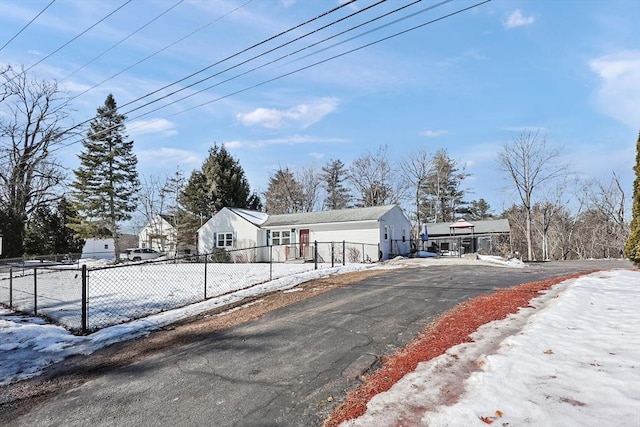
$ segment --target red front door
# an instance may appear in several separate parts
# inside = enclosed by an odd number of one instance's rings
[[[309,252],[308,247],[309,249],[309,229],[302,229],[299,231],[300,247],[300,252],[299,256],[303,258],[305,258],[308,256]]]

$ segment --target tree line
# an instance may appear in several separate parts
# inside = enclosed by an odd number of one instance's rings
[[[178,168],[172,176],[139,178],[132,140],[126,134],[126,117],[118,112],[116,100],[110,94],[99,108],[82,139],[80,163],[70,181],[53,153],[71,138],[78,137],[67,122],[71,106],[56,82],[31,80],[23,70],[6,66],[0,73],[0,228],[4,241],[3,257],[31,254],[78,252],[86,238],[113,237],[119,254],[118,238],[124,223],[134,221],[141,226],[161,214],[176,228],[179,242],[193,243],[196,230],[212,215],[224,207],[237,207],[279,214],[398,204],[405,206],[416,234],[422,224],[453,221],[463,217],[470,221],[495,218],[508,218],[512,229],[511,244],[505,251],[532,260],[620,256],[631,226],[625,220],[625,194],[615,171],[609,183],[593,180],[579,185],[569,181],[569,168],[559,162],[560,150],[536,132],[525,132],[505,145],[499,153],[496,166],[517,198],[517,202],[497,214],[483,198],[468,200],[471,190],[465,187],[466,167],[441,148],[432,153],[424,149],[404,158],[392,158],[384,145],[357,158],[347,165],[339,159],[331,159],[322,167],[307,166],[294,171],[285,166],[273,172],[263,193],[252,192],[240,163],[221,145],[214,143],[201,167],[187,176]],[[634,183],[634,226],[637,183]]]

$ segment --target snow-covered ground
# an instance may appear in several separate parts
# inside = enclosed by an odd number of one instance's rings
[[[361,426],[377,425],[482,426],[491,423],[501,426],[541,425],[558,426],[640,426],[640,271],[612,270],[562,282],[530,304],[537,309],[526,308],[506,319],[484,325],[473,336],[474,342],[452,347],[447,354],[421,364],[388,391],[372,398],[365,415],[346,425]],[[146,335],[151,331],[181,319],[252,296],[275,290],[292,290],[299,283],[332,274],[377,266],[356,264],[326,270],[306,272],[259,285],[252,288],[102,330],[87,336],[75,336],[60,327],[47,324],[40,319],[15,315],[0,308],[0,385],[37,375],[45,367],[74,354],[87,354],[113,343]],[[391,261],[388,266],[402,266],[402,261]]]
[[[171,262],[129,263],[109,268],[105,260],[84,259],[80,262],[88,266],[88,329],[93,330],[125,322],[201,301],[207,298],[215,297],[243,289],[256,284],[314,270],[314,263],[248,263],[244,264],[224,263],[175,263]],[[28,268],[14,269],[11,282],[12,294],[12,306],[24,312],[33,312],[35,304],[39,315],[44,315],[73,330],[80,330],[82,323],[82,274],[77,264],[69,266],[56,266],[38,269],[34,280],[34,266],[38,268],[38,263],[34,263]],[[9,271],[0,273],[0,302],[9,303]],[[331,268],[331,263],[317,265],[322,270]],[[350,268],[366,268],[366,264]],[[33,290],[37,284],[37,293]]]
[[[562,282],[531,303],[532,308],[525,308],[503,320],[487,323],[472,335],[474,342],[455,346],[442,356],[421,364],[389,390],[376,396],[369,402],[366,413],[358,419],[345,422],[344,426],[484,426],[491,424],[502,426],[640,426],[640,271],[612,270]]]
[[[39,318],[17,315],[6,309],[0,307],[0,386],[39,374],[43,368],[73,355],[90,353],[114,343],[143,336],[162,327],[213,309],[240,301],[245,298],[262,295],[269,292],[289,290],[301,283],[331,275],[372,268],[396,268],[392,265],[368,264],[350,264],[338,267],[307,271],[295,274],[296,264],[287,264],[290,275],[245,289],[173,310],[160,313],[126,323],[108,327],[86,336],[75,336],[62,327],[49,324]]]

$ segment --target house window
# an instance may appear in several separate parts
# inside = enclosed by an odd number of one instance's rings
[[[384,228],[384,240],[387,241],[388,239],[388,234],[389,228],[390,227],[386,226]]]
[[[231,232],[226,232],[222,233],[218,233],[217,236],[217,242],[216,246],[219,247],[232,247],[233,245],[233,233]]]
[[[291,232],[289,231],[272,231],[271,234],[272,241],[272,245],[285,245],[290,244],[291,240]]]
[[[105,244],[104,247],[105,250],[108,250],[109,249],[108,244]]]

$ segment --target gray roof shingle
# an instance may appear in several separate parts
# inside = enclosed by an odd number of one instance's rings
[[[324,211],[303,213],[271,215],[260,227],[285,226],[290,225],[311,224],[328,223],[377,220],[396,206],[394,205],[381,206]]]
[[[510,233],[510,226],[507,219],[498,219],[495,220],[468,221],[474,226],[473,231],[474,234],[503,233]],[[436,223],[426,224],[429,236],[446,236],[450,235],[450,226],[454,222],[448,222],[444,223]],[[471,234],[471,229],[468,229],[457,229],[454,231],[456,235],[465,234]]]

